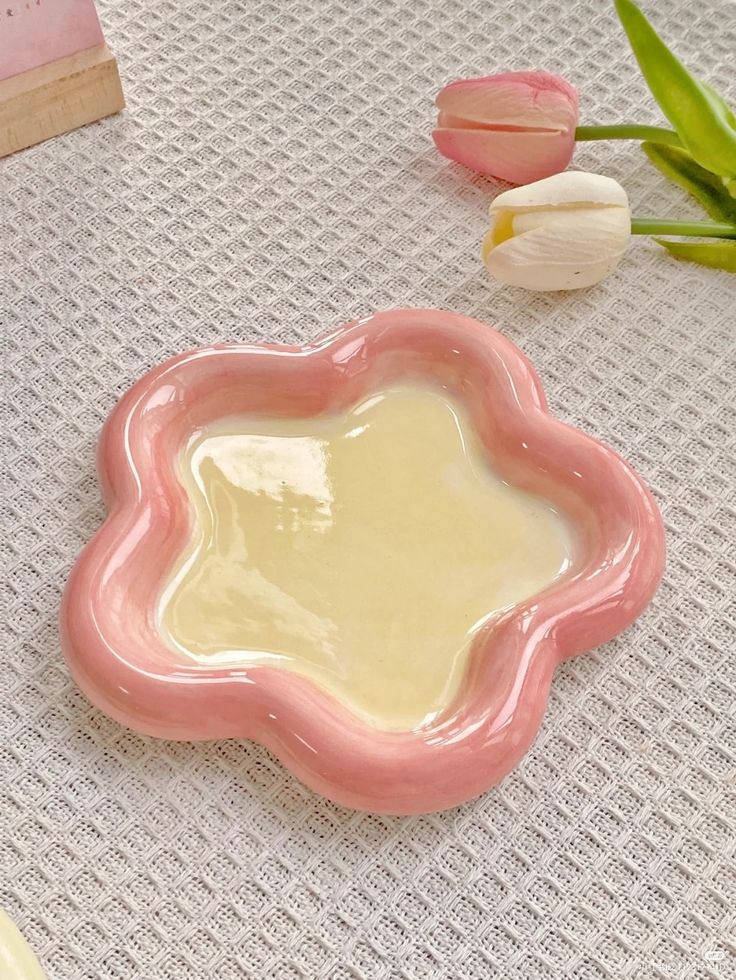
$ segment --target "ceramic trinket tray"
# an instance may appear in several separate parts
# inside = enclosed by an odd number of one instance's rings
[[[110,515],[82,554],[70,576],[61,613],[65,653],[76,680],[95,704],[122,723],[143,733],[175,739],[253,738],[266,745],[311,788],[346,806],[391,813],[425,812],[455,805],[493,785],[519,761],[539,729],[555,664],[604,642],[629,625],[648,603],[663,572],[664,543],[661,519],[648,489],[611,449],[548,415],[540,381],[522,353],[499,333],[469,318],[434,310],[398,310],[374,315],[304,348],[226,344],[177,356],[141,379],[113,410],[99,442],[99,472]]]

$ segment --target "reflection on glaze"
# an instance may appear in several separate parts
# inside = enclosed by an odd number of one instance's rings
[[[275,665],[303,673],[328,689],[361,716],[384,728],[415,728],[432,720],[456,692],[474,632],[492,616],[542,589],[570,566],[569,530],[547,502],[507,485],[492,471],[466,412],[438,389],[417,386],[394,388],[372,396],[346,414],[303,420],[226,419],[197,434],[181,457],[181,477],[195,509],[195,540],[175,569],[160,603],[160,629],[166,640],[188,656],[208,665]]]

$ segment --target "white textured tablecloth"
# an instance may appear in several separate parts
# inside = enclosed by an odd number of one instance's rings
[[[430,140],[435,90],[454,77],[513,68],[558,70],[581,88],[582,122],[659,121],[606,0],[363,0],[250,3],[231,0],[103,0],[100,16],[119,60],[129,105],[125,114],[0,161],[0,308],[2,353],[0,571],[0,903],[18,920],[53,980],[200,978],[558,978],[727,978],[736,976],[729,939],[736,888],[733,853],[736,639],[734,482],[736,278],[669,260],[652,242],[637,240],[613,278],[579,295],[531,295],[498,286],[485,276],[477,257],[489,199],[498,187],[438,157]],[[652,607],[625,636],[557,671],[543,732],[522,764],[500,787],[458,810],[424,818],[394,819],[347,812],[313,796],[256,744],[168,744],[128,733],[91,707],[70,681],[59,647],[56,620],[62,586],[77,553],[103,517],[92,457],[100,425],[120,393],[158,360],[194,345],[230,338],[302,341],[375,309],[402,305],[444,306],[496,324],[530,354],[545,382],[554,412],[617,447],[650,483],[664,512],[669,544],[668,571]],[[655,23],[700,73],[735,102],[736,6],[729,0],[648,0]],[[698,215],[698,209],[648,165],[636,144],[582,145],[574,162],[622,180],[637,214]]]

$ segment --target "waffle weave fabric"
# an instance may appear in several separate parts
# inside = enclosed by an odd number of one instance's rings
[[[607,0],[126,0],[101,0],[100,15],[119,62],[129,105],[123,114],[1,161],[0,364],[0,904],[18,921],[53,980],[474,978],[612,980],[725,980],[736,975],[732,946],[736,882],[733,852],[736,649],[736,456],[736,278],[669,259],[649,240],[636,239],[614,277],[580,294],[526,294],[492,283],[478,261],[488,202],[500,187],[440,158],[430,142],[434,93],[454,77],[538,67],[563,74],[581,89],[581,122],[660,122]],[[557,671],[542,732],[522,764],[501,786],[457,810],[421,818],[387,818],[344,811],[308,792],[261,747],[249,743],[173,744],[132,735],[91,707],[71,682],[60,652],[56,621],[61,591],[74,558],[104,516],[94,470],[94,446],[103,420],[120,394],[149,367],[183,349],[224,339],[304,342],[371,310],[407,305],[446,307],[497,325],[531,357],[544,380],[553,412],[617,448],[650,483],[664,514],[670,551],[665,579],[652,606],[623,637]],[[660,30],[699,74],[735,102],[736,5],[730,0],[648,0],[647,9]],[[621,180],[638,215],[698,217],[698,208],[650,167],[636,143],[580,145],[574,164]]]

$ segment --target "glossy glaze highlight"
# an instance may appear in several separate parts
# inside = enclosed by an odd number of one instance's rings
[[[161,631],[176,649],[204,664],[233,667],[264,664],[293,670],[314,680],[367,720],[383,728],[410,729],[431,723],[457,692],[474,635],[495,616],[543,589],[571,566],[570,532],[549,502],[512,487],[493,470],[464,407],[437,388],[416,385],[393,388],[370,396],[347,412],[301,420],[225,419],[194,435],[180,462],[181,478],[194,508],[194,542],[177,567],[161,602]]]

